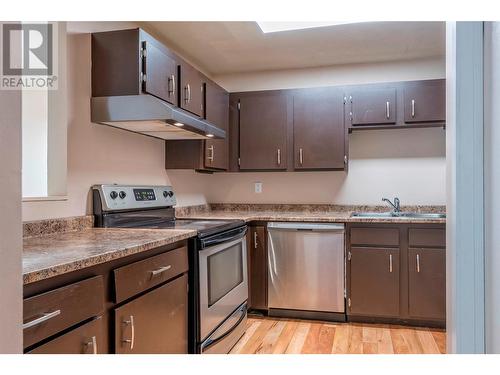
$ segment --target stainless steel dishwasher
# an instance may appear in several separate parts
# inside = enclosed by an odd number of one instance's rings
[[[344,224],[314,223],[270,222],[268,226],[268,299],[269,315],[302,318],[312,318],[332,320],[345,320],[345,231]]]

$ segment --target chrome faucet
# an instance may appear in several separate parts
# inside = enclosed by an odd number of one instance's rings
[[[388,203],[393,209],[393,214],[399,214],[401,210],[400,209],[400,202],[399,198],[395,197],[394,200],[394,204],[390,199],[386,198],[382,198],[382,201]]]

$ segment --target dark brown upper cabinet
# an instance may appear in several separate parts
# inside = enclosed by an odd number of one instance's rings
[[[424,123],[428,122],[445,123],[445,110],[446,106],[445,99],[445,80],[429,80],[427,81],[417,81],[405,83],[403,92],[404,108],[404,122],[409,124],[414,123]]]
[[[131,29],[106,32],[92,33],[92,97],[105,96],[136,95],[147,93],[155,96],[173,104],[177,104],[178,57],[161,43],[141,29]]]
[[[345,150],[344,105],[344,95],[342,90],[330,88],[299,90],[293,96],[293,132],[294,154],[294,169],[299,170],[344,169],[347,161]]]
[[[396,88],[364,88],[353,90],[349,97],[350,105],[350,117],[352,126],[359,126],[385,124],[396,124]]]
[[[205,85],[205,119],[214,125],[228,132],[229,108],[229,95],[227,91],[210,80],[206,80]],[[224,139],[220,139],[206,140],[204,147],[205,150],[204,163],[205,168],[212,169],[226,170],[228,167],[228,138]]]
[[[180,82],[180,107],[188,111],[201,117],[203,117],[204,87],[204,82],[203,77],[199,71],[186,63],[181,63],[179,68]]]
[[[228,152],[228,137],[224,139],[190,140],[166,141],[165,163],[166,169],[193,169],[202,172],[214,172],[227,170],[229,161]],[[229,93],[209,79],[204,76],[204,87],[205,95],[204,116],[211,124],[225,130],[228,135],[229,106]]]
[[[283,91],[261,91],[263,92],[242,93],[239,97],[239,170],[287,170],[287,129],[290,118],[289,107],[290,96]]]
[[[178,80],[177,75],[178,71],[177,66],[177,61],[170,55],[152,43],[144,40],[142,44],[143,66],[143,72],[145,76],[143,80],[143,91],[166,101],[174,105],[178,105],[177,84]]]

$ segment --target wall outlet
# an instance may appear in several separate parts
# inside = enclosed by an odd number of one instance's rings
[[[264,185],[260,182],[255,182],[254,187],[255,193],[262,193],[262,185]]]

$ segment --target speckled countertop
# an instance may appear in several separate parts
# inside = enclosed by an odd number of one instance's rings
[[[355,217],[351,215],[355,212],[382,212],[387,211],[387,207],[381,206],[341,206],[319,205],[261,205],[239,204],[213,204],[209,206],[199,206],[197,210],[192,208],[186,209],[176,209],[176,218],[203,219],[239,219],[247,222],[254,221],[296,221],[319,222],[332,222],[343,223],[352,222],[375,223],[446,223],[446,218],[418,218],[396,217]],[[402,211],[435,213],[444,212],[445,208],[442,206],[408,206],[402,207]]]
[[[186,239],[194,236],[198,233],[194,230],[164,229],[160,230],[138,229],[110,229],[89,228],[81,230],[64,232],[24,238],[23,265],[23,283],[27,284],[88,267],[111,261],[115,259],[138,253]]]

